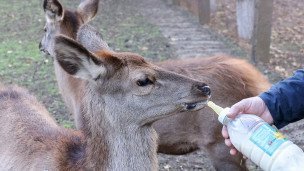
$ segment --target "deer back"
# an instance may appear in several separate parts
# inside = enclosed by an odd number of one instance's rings
[[[83,159],[85,152],[82,134],[78,132],[67,130],[58,126],[54,120],[47,111],[43,105],[39,103],[35,97],[30,94],[27,90],[16,86],[3,87],[0,90],[0,134],[2,138],[0,140],[0,170],[57,170],[78,169],[83,168]]]

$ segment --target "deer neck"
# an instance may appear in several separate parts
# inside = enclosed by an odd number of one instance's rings
[[[59,89],[65,104],[67,105],[69,111],[74,114],[75,119],[76,123],[76,128],[82,130],[83,126],[83,120],[80,114],[80,110],[79,105],[80,107],[82,96],[83,98],[84,86],[85,82],[83,80],[73,77],[65,72],[59,64],[57,60],[54,60],[54,63],[55,73]]]
[[[119,110],[111,111],[113,113],[105,112],[106,103],[99,101],[100,102],[92,101],[84,106],[95,106],[99,104],[103,104],[99,110],[93,110],[90,108],[83,108],[83,116],[86,123],[83,130],[87,140],[87,156],[88,161],[93,168],[97,168],[101,170],[156,170],[158,169],[156,149],[157,150],[156,142],[157,138],[155,130],[150,126],[121,126],[121,124],[113,123],[109,117],[111,114],[115,113],[115,115],[124,115],[127,113],[120,113]]]

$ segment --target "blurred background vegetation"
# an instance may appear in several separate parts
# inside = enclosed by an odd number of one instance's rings
[[[73,127],[73,119],[70,114],[66,109],[59,94],[53,70],[53,60],[41,54],[39,50],[38,45],[44,33],[43,30],[45,23],[44,12],[42,6],[43,0],[29,0],[25,1],[15,0],[0,0],[0,82],[7,84],[17,84],[27,88],[36,95],[39,99],[55,117],[58,122],[66,127]],[[146,22],[144,18],[136,13],[133,13],[131,8],[128,13],[122,13],[123,9],[132,7],[112,1],[107,0],[100,3],[101,7],[92,24],[104,35],[104,38],[114,50],[123,51],[131,51],[142,55],[152,60],[163,60],[172,56],[170,48],[163,49],[169,45],[156,27]],[[72,9],[76,9],[81,1],[64,0],[60,0],[64,8]],[[108,6],[114,6],[111,8]]]

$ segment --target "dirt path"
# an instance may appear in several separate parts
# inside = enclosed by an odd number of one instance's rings
[[[234,46],[228,42],[223,38],[213,32],[208,26],[204,26],[200,25],[197,18],[188,12],[183,10],[178,7],[173,5],[166,1],[155,0],[141,1],[135,0],[134,7],[138,9],[141,14],[151,23],[157,26],[161,31],[165,38],[167,38],[170,44],[176,49],[175,54],[178,58],[199,57],[208,56],[213,55],[218,53],[233,54],[235,55],[240,53],[241,50],[236,47],[237,46],[232,47],[230,46]]]

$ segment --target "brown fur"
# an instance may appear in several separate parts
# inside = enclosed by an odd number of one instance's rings
[[[167,69],[199,80],[203,80],[213,85],[212,87],[214,93],[218,92],[223,93],[227,92],[227,94],[221,98],[225,99],[231,97],[241,99],[245,97],[249,97],[254,96],[268,89],[270,85],[266,78],[250,64],[244,60],[238,59],[223,55],[219,55],[214,57],[204,58],[198,58],[183,60],[173,60],[157,63],[158,65]],[[235,89],[239,93],[232,94]]]
[[[64,10],[64,16],[62,21],[61,22],[60,29],[61,29],[63,34],[68,35],[70,37],[75,37],[79,28],[79,26],[83,24],[82,19],[81,21],[80,16],[79,14],[68,10]]]
[[[174,154],[183,154],[191,152],[198,149],[204,149],[208,154],[214,166],[218,170],[246,170],[245,165],[240,165],[242,158],[241,154],[234,158],[229,155],[228,149],[225,145],[220,132],[222,127],[213,112],[209,108],[205,108],[199,111],[183,113],[176,115],[157,121],[153,125],[159,136],[159,146],[158,151],[163,153]],[[214,57],[179,60],[171,60],[157,63],[157,65],[169,70],[206,83],[210,86],[213,93],[212,100],[216,103],[224,107],[230,106],[242,99],[249,97],[255,96],[268,89],[270,85],[266,78],[250,64],[244,60],[238,59],[223,55],[219,55]],[[62,95],[66,103],[70,108],[76,118],[77,128],[82,129],[83,122],[78,107],[81,102],[77,98],[81,92],[85,91],[78,81],[79,87],[62,71],[57,71],[57,78]],[[85,43],[86,34],[90,35],[99,35],[96,31],[91,28],[84,25],[80,27],[78,35],[81,39]],[[102,49],[107,49],[111,52],[105,42],[99,38],[94,37],[94,41],[100,43],[100,45],[95,45],[91,42],[83,45],[87,48],[95,51],[97,48]],[[76,39],[72,35],[71,38]]]
[[[5,156],[0,155],[1,161],[0,168],[6,170],[30,170],[35,168],[35,170],[74,170],[77,168],[83,168],[83,160],[85,153],[85,145],[82,134],[79,132],[69,130],[59,127],[43,106],[31,95],[25,89],[15,86],[1,88],[0,93],[0,116],[1,124],[0,133],[2,137],[0,141],[0,153]],[[74,154],[79,154],[79,157]]]

